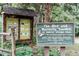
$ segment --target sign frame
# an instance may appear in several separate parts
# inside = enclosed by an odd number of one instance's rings
[[[72,22],[50,22],[46,23],[36,23],[36,46],[44,47],[47,46],[51,47],[58,46],[58,47],[63,46],[70,46],[74,45],[75,41],[75,25],[74,24],[76,23]],[[73,29],[74,27],[73,31],[74,30],[73,34],[74,33],[73,39],[74,43],[71,45],[57,45],[59,44],[53,45],[54,44],[50,45],[45,45],[45,44],[41,46],[41,45],[38,44],[38,38],[37,29],[37,25],[40,24],[61,24],[59,23],[64,24],[73,24]]]
[[[3,19],[3,32],[6,32],[6,26],[7,28],[6,24],[7,18],[6,20],[7,16],[9,18],[18,18],[18,22],[19,20],[18,24],[20,24],[20,20],[23,19],[24,19],[28,20],[26,19],[30,20],[30,39],[20,40],[20,32],[19,28],[20,30],[20,25],[17,27],[19,27],[18,29],[19,31],[18,32],[19,36],[18,34],[18,40],[16,40],[17,44],[20,43],[24,44],[25,43],[29,44],[32,43],[33,38],[32,40],[33,34],[33,26],[34,18],[33,20],[34,15],[33,17],[29,16],[29,18],[26,14],[26,16],[14,14],[13,15],[4,13],[2,13]],[[2,38],[6,40],[5,37],[6,39],[6,36],[2,36],[4,37]]]

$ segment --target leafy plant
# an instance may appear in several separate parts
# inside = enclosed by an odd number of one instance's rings
[[[43,56],[44,55],[43,50],[44,52],[43,48],[38,48],[37,50],[38,54],[37,55],[39,56]]]
[[[5,43],[4,41],[4,46],[2,46],[6,49],[11,49],[11,44],[12,46],[11,41],[6,41]]]
[[[54,49],[50,49],[49,54],[51,56],[59,56],[60,54],[60,53],[55,47]]]
[[[33,55],[32,50],[32,48],[31,47],[23,46],[24,47],[20,47],[20,48],[16,50],[16,56],[32,56]]]

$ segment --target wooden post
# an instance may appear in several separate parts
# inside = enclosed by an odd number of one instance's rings
[[[3,48],[3,42],[5,41],[3,39],[5,39],[3,38],[4,36],[3,34],[1,34],[2,35],[2,40],[1,40],[1,48]],[[4,19],[5,17],[4,17],[4,12],[1,13],[2,14],[2,19],[4,21]],[[2,22],[3,24],[2,26],[5,27],[3,26],[4,25],[4,22]],[[4,30],[2,30],[2,33]],[[3,29],[3,28],[2,28]]]
[[[13,36],[12,41],[12,56],[15,56],[16,55],[16,51],[15,42],[15,30],[12,26],[11,30],[12,32],[12,38]]]
[[[49,47],[47,46],[48,47],[44,47],[44,56],[49,56]]]
[[[4,42],[3,38],[1,38],[1,47],[3,50],[3,42]],[[3,52],[2,50],[2,54],[3,56]],[[2,35],[2,37],[3,37],[3,36]]]
[[[66,47],[65,46],[61,46],[60,49],[61,56],[65,56],[65,51]]]
[[[3,48],[3,41],[4,41],[2,37],[1,39],[1,48]]]

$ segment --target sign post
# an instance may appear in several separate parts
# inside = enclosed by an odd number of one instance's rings
[[[61,56],[65,56],[65,51],[66,47],[65,46],[61,46],[60,48]]]
[[[16,49],[15,44],[16,46],[15,39],[15,30],[13,26],[11,29],[12,33],[12,37],[14,38],[10,41],[12,41],[12,56],[15,56],[16,54]]]
[[[45,56],[49,56],[49,47],[48,46],[46,47],[45,45],[44,50],[44,54]]]
[[[74,23],[38,23],[36,27],[37,27],[37,32],[36,33],[37,37],[36,35],[37,39],[37,46],[44,46],[42,47],[51,46],[67,46],[75,44],[74,43],[74,32],[75,34],[74,29]],[[46,50],[47,52],[47,47]],[[46,55],[47,55],[47,54],[46,53]]]

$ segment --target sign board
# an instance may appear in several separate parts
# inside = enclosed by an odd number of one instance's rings
[[[16,25],[15,28],[16,26],[15,31],[15,39],[18,40],[18,18],[14,18],[8,17],[10,18],[6,17],[6,32],[11,33],[11,27],[15,25]],[[7,39],[8,41],[8,37],[6,37]],[[10,37],[10,39],[11,39],[11,38]]]
[[[18,35],[20,38],[20,40],[26,40],[31,39],[30,36],[31,36],[30,29],[30,25],[31,27],[30,22],[31,22],[30,19],[22,19],[21,17],[20,21],[18,18],[6,17],[6,32],[12,33],[11,32],[11,27],[14,26],[15,26],[15,39],[18,40]],[[7,37],[6,36],[6,38],[7,38]]]
[[[37,46],[46,46],[59,45],[73,45],[74,43],[74,31],[75,33],[74,27],[74,23],[38,23],[36,26],[37,30],[36,28],[36,33],[37,37],[36,35],[37,42]]]
[[[21,19],[20,22],[20,40],[23,40],[30,39],[30,20],[28,19]]]

